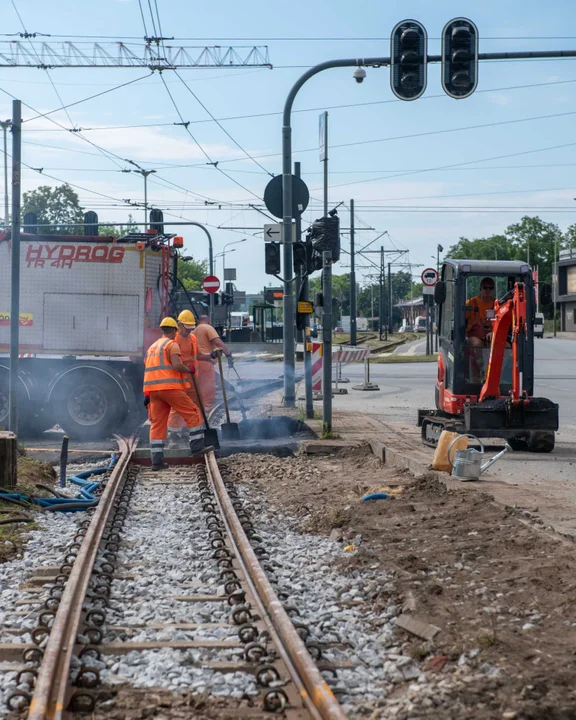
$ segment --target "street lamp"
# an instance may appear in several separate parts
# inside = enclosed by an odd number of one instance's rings
[[[135,170],[130,171],[142,175],[144,179],[144,197],[145,219],[145,223],[144,230],[148,229],[148,210],[147,187],[147,179],[149,175],[156,173],[156,170],[152,169],[150,170],[139,169]]]
[[[246,237],[244,239],[237,241],[232,242],[225,245],[221,254],[222,254],[223,260],[223,274],[222,281],[224,284],[225,280],[225,266],[226,248],[236,244],[242,243],[246,241]],[[232,252],[234,251],[229,251]]]
[[[224,258],[223,259],[223,267],[222,282],[224,283],[225,260],[225,258],[226,252],[221,252],[217,253],[214,257],[215,260],[220,257]],[[237,250],[235,249],[229,251],[229,253],[235,252]]]

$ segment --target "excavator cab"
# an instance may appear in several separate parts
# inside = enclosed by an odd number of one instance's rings
[[[474,434],[479,437],[505,438],[514,448],[548,452],[554,448],[554,433],[558,428],[558,406],[545,398],[534,398],[534,320],[536,308],[533,274],[529,265],[516,261],[448,260],[444,262],[439,282],[435,289],[435,301],[438,307],[438,371],[435,392],[436,410],[419,410],[418,419],[424,444],[435,446],[443,429]],[[482,328],[478,329],[479,299],[482,299]],[[490,283],[494,302],[490,309]]]

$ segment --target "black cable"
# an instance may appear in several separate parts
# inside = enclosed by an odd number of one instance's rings
[[[80,100],[70,103],[66,105],[50,111],[46,113],[39,114],[31,118],[23,120],[23,124],[41,118],[45,118],[54,113],[58,112],[99,97],[119,89],[123,88],[147,78],[148,78],[155,73],[151,72],[148,74],[121,84],[108,89]],[[79,129],[74,131],[77,132],[82,131]]]
[[[188,134],[192,139],[211,165],[218,171],[234,183],[253,196],[260,200],[258,195],[247,188],[242,184],[228,175],[225,171],[218,167],[218,161],[214,162],[199,142],[191,132],[180,111],[166,83],[162,74],[160,75],[166,90],[175,109],[182,122],[182,125]]]
[[[223,126],[214,116],[211,112],[184,80],[179,73],[175,69],[174,73],[183,84],[188,91],[200,105],[210,117],[226,135],[244,154],[267,174],[272,177],[275,175],[269,171],[241,146],[236,140]]]
[[[142,6],[142,4],[141,0],[138,0],[141,16],[142,21],[145,34],[146,38],[148,35],[148,33],[146,25],[145,18]],[[132,39],[138,39],[136,38],[129,38]]]

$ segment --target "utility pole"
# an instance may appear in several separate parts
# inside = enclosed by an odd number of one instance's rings
[[[384,246],[381,246],[380,253],[380,265],[379,288],[379,339],[382,340],[383,320],[384,296]]]
[[[21,187],[21,102],[13,99],[12,122],[12,215],[11,238],[11,296],[10,319],[10,377],[9,400],[9,428],[13,433],[18,434],[18,403],[19,339],[20,291],[20,209]]]
[[[149,170],[139,169],[137,170],[132,170],[132,172],[143,175],[144,181],[144,200],[145,222],[145,231],[149,228],[148,210],[147,182],[148,176],[157,172],[153,169]]]
[[[4,166],[4,224],[6,228],[9,223],[9,205],[8,182],[8,166],[7,143],[7,132],[11,125],[12,121],[10,118],[5,121],[0,121],[0,126],[3,131]]]
[[[388,333],[392,334],[392,323],[393,319],[392,310],[392,291],[391,268],[391,264],[389,261],[388,266],[388,308],[387,319]]]
[[[559,260],[558,255],[558,238],[555,236],[554,249],[553,278],[553,299],[554,303],[553,320],[553,336],[556,337],[557,335],[557,306],[558,284],[558,264],[557,264]],[[538,297],[537,300],[538,303]]]
[[[322,275],[323,283],[323,363],[322,367],[323,373],[323,385],[322,389],[323,405],[323,429],[324,433],[332,431],[332,259],[331,261],[332,254],[329,250],[322,253],[323,261],[323,271]]]
[[[357,342],[357,322],[356,318],[357,314],[355,264],[355,236],[354,213],[354,200],[350,199],[350,256],[351,260],[350,269],[350,346],[356,346]]]
[[[435,352],[438,352],[439,341],[438,330],[439,323],[438,312],[438,306],[434,305],[434,320],[436,324],[435,341]],[[440,276],[440,253],[444,251],[443,245],[439,244],[437,246],[437,265],[436,269],[438,274],[438,279]]]

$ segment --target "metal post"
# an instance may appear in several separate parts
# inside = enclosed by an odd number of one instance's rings
[[[68,452],[69,438],[65,435],[62,440],[62,444],[60,458],[60,464],[59,485],[62,489],[66,487],[67,466],[68,458]]]
[[[426,355],[431,355],[430,342],[430,306],[428,300],[429,296],[425,296],[426,300]]]
[[[354,213],[354,200],[350,199],[350,256],[351,260],[350,273],[350,346],[356,346],[357,342],[357,318],[356,289],[355,266],[355,236]]]
[[[20,100],[13,100],[12,135],[12,214],[11,237],[11,286],[10,329],[10,378],[9,401],[9,428],[13,433],[18,434],[18,382],[19,360],[19,325],[20,303],[20,210],[21,188],[21,104]]]
[[[326,218],[328,214],[328,112],[323,113],[325,117],[324,126],[324,148],[323,171],[323,181],[324,185],[323,192],[323,202],[324,208],[323,213]]]
[[[283,298],[283,329],[284,351],[284,406],[290,408],[295,406],[295,353],[294,330],[295,321],[294,302],[291,283],[293,268],[292,228],[292,177],[290,110],[285,109],[283,133],[283,221],[282,226],[283,248],[283,275],[284,279]]]
[[[332,428],[332,264],[330,251],[325,251],[322,253],[323,261],[323,429],[325,433],[331,432]]]
[[[558,284],[558,246],[557,238],[555,238],[554,249],[553,277],[553,297],[554,301],[553,324],[553,336],[556,337],[557,335],[557,306]],[[538,296],[537,301],[538,303]]]
[[[311,340],[310,329],[310,315],[306,313],[304,323],[304,329],[302,334],[304,365],[305,396],[306,414],[307,419],[314,419],[312,380],[312,354],[309,348]],[[303,269],[301,279],[301,289],[298,297],[301,297],[303,301],[309,301],[309,281],[308,276]],[[301,216],[299,215],[295,218],[296,228],[296,240],[300,242],[302,233],[301,222]],[[294,162],[294,173],[297,177],[301,177],[301,162]]]
[[[391,264],[389,261],[388,266],[388,306],[387,321],[388,331],[391,335],[392,331],[392,323],[393,319],[392,312],[392,292],[391,269]]]
[[[9,216],[9,204],[8,181],[8,166],[7,143],[7,132],[11,125],[12,121],[9,119],[5,121],[0,121],[0,125],[3,131],[4,159],[4,224],[7,228],[10,219]]]
[[[379,339],[382,340],[383,322],[384,294],[384,248],[385,247],[381,246],[380,253],[381,254],[380,261],[379,291]]]

